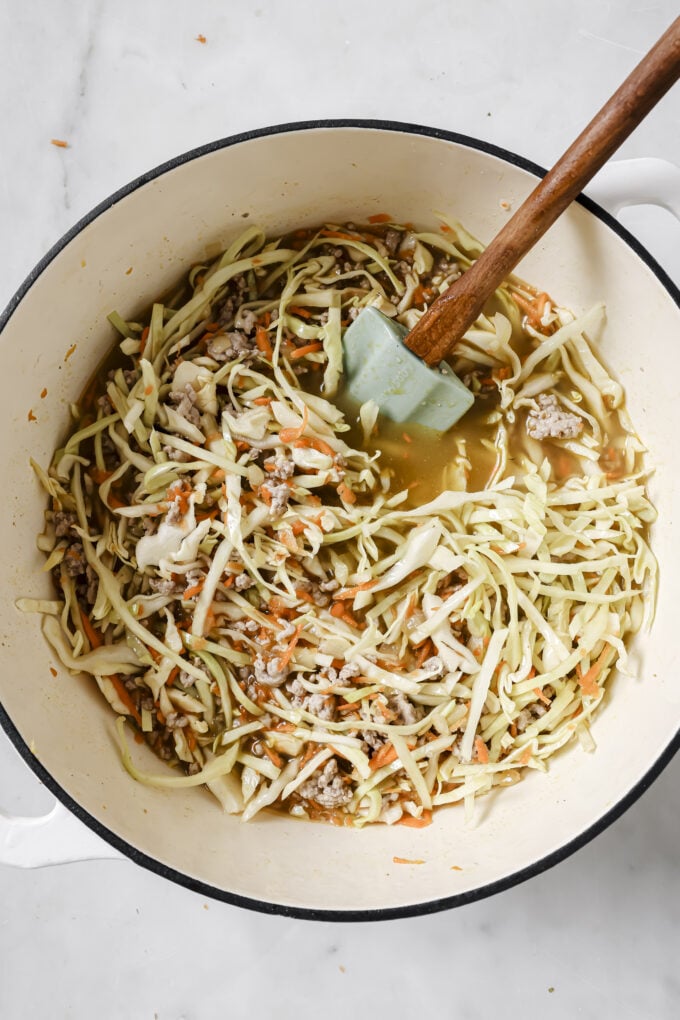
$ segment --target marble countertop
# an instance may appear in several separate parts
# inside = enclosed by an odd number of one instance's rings
[[[179,152],[230,133],[274,123],[322,117],[383,118],[424,123],[478,136],[549,165],[678,12],[672,0],[651,3],[520,0],[419,0],[346,0],[341,6],[303,0],[192,0],[55,0],[33,3],[5,0],[0,7],[0,211],[0,306],[5,304],[35,262],[77,219],[117,187]],[[125,862],[90,862],[26,872],[0,866],[0,1016],[9,1020],[43,1017],[110,1020],[210,1020],[221,1016],[343,1017],[353,1010],[466,1018],[670,1018],[680,1013],[677,953],[680,942],[679,814],[680,761],[675,760],[629,813],[587,847],[549,872],[494,898],[439,915],[374,925],[317,923],[262,916],[207,900]],[[680,164],[680,95],[676,89],[649,117],[622,150],[621,156],[659,156]],[[0,732],[0,807],[20,813],[41,813],[52,802]],[[647,206],[627,212],[625,220],[680,283],[680,227],[670,216]]]

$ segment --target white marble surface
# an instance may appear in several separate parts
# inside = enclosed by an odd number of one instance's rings
[[[229,133],[272,123],[325,116],[380,117],[433,124],[485,138],[546,164],[554,159],[677,12],[673,1],[534,0],[347,0],[339,5],[308,0],[90,0],[4,0],[0,7],[0,304],[4,304],[40,255],[79,217],[122,183],[179,152]],[[27,872],[0,867],[0,1015],[6,1020],[29,1018],[204,1020],[225,1016],[342,1017],[353,1011],[466,1018],[671,1018],[680,1014],[680,896],[678,796],[680,761],[676,761],[626,816],[585,849],[557,868],[501,896],[442,915],[373,925],[313,923],[260,916],[202,899],[126,862],[89,863]],[[658,156],[680,162],[680,94],[676,89],[628,142],[621,154]],[[38,814],[51,800],[0,734],[0,803],[4,809]],[[637,209],[626,219],[680,283],[680,227],[656,209]],[[51,137],[68,141],[67,150],[50,145]]]

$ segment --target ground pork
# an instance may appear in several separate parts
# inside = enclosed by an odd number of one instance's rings
[[[273,517],[281,516],[286,510],[291,494],[290,488],[285,484],[272,484],[268,481],[262,484],[260,492],[264,491],[271,497],[269,505],[270,515]]]
[[[545,706],[539,703],[535,703],[521,711],[518,715],[515,721],[518,733],[522,733],[533,722],[545,714],[547,710]]]
[[[582,430],[584,425],[582,418],[575,414],[564,410],[559,404],[555,394],[539,394],[537,400],[538,408],[530,410],[526,422],[526,432],[532,439],[541,440],[552,438],[576,438]]]
[[[181,584],[178,585],[176,581],[171,578],[150,578],[149,582],[149,586],[152,591],[158,594],[165,596],[179,594],[183,589]]]
[[[252,356],[256,351],[254,340],[241,330],[234,330],[224,334],[219,334],[212,339],[207,348],[207,354],[219,363],[234,359],[240,356]]]
[[[265,660],[262,654],[258,653],[253,662],[253,672],[255,680],[259,683],[267,686],[274,687],[280,686],[286,679],[288,672],[288,666],[281,667],[281,660],[275,656],[267,660]]]
[[[265,462],[269,480],[281,482],[291,478],[295,471],[295,465],[292,459],[287,457],[281,453],[277,453],[276,457]]]
[[[254,586],[255,583],[252,579],[246,572],[243,572],[235,577],[234,587],[238,591],[246,590]]]
[[[336,706],[336,698],[332,695],[321,693],[309,693],[299,679],[295,679],[287,685],[287,689],[291,696],[291,703],[296,708],[300,708],[316,716],[325,721],[331,721],[335,718]]]
[[[63,561],[63,565],[67,575],[72,578],[77,578],[82,575],[86,575],[86,569],[87,565],[85,560],[83,546],[78,542],[73,544],[66,550]]]
[[[342,806],[352,799],[352,790],[339,773],[337,759],[331,758],[325,765],[322,771],[314,774],[310,779],[300,786],[298,792],[301,797],[307,800],[313,800],[322,807],[332,809]]]
[[[53,517],[53,521],[55,528],[55,534],[57,538],[65,537],[71,531],[73,526],[77,521],[75,513],[63,511],[56,511]]]
[[[171,403],[175,405],[175,409],[185,420],[194,425],[198,426],[200,422],[200,413],[198,409],[195,405],[197,395],[190,383],[187,383],[183,390],[170,392],[168,399]]]
[[[423,711],[421,707],[413,704],[407,698],[401,691],[395,691],[388,699],[389,708],[397,714],[404,725],[411,725],[416,722],[422,717]]]

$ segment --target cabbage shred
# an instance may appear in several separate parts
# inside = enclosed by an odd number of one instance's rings
[[[90,672],[120,719],[118,732],[124,766],[139,782],[166,787],[206,785],[226,810],[249,820],[264,807],[359,826],[373,822],[427,825],[433,808],[461,801],[469,818],[477,795],[519,781],[528,769],[545,771],[550,755],[575,738],[591,750],[590,723],[614,666],[626,667],[626,641],[653,613],[656,567],[644,534],[654,516],[640,464],[642,449],[623,408],[623,392],[599,361],[593,343],[605,315],[598,307],[579,319],[516,279],[497,291],[497,313],[482,316],[459,345],[453,365],[475,392],[496,394],[488,445],[496,459],[485,487],[468,492],[471,451],[463,441],[435,499],[416,506],[375,450],[349,442],[347,418],[334,402],[342,376],[342,329],[369,304],[411,327],[431,301],[468,265],[480,249],[458,225],[446,221],[440,234],[391,225],[377,229],[331,225],[272,241],[251,227],[214,262],[194,267],[179,297],[154,306],[146,325],[111,316],[121,339],[117,366],[73,409],[75,425],[46,472],[34,465],[51,501],[40,545],[57,585],[58,599],[22,602],[22,608],[42,612],[44,635],[67,670]],[[541,395],[553,394],[584,423],[578,438],[552,439],[549,450],[521,429]],[[172,768],[150,775],[136,765],[125,735],[125,718]],[[377,409],[369,404],[357,411],[366,439],[375,430]],[[554,454],[567,457],[572,469],[560,475]],[[514,337],[530,346],[522,360]]]

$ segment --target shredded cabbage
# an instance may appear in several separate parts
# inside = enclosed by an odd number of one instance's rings
[[[226,811],[250,819],[267,806],[344,824],[429,824],[432,808],[460,802],[470,820],[476,797],[546,768],[549,757],[570,740],[595,748],[589,725],[613,668],[627,665],[626,641],[653,615],[657,567],[645,534],[655,515],[645,491],[642,449],[623,406],[623,391],[599,360],[595,342],[606,322],[600,305],[579,318],[515,279],[497,291],[494,312],[480,316],[458,347],[453,366],[476,395],[474,428],[460,422],[439,485],[430,478],[430,498],[418,498],[399,478],[406,434],[393,449],[374,402],[349,409],[342,392],[342,332],[362,308],[374,305],[411,328],[430,302],[470,265],[482,247],[453,220],[444,220],[442,234],[399,226],[330,225],[269,241],[258,227],[248,228],[216,261],[196,267],[170,304],[154,303],[146,326],[110,315],[122,339],[114,366],[76,406],[73,429],[47,469],[32,465],[51,502],[39,544],[57,586],[55,599],[19,599],[20,610],[43,614],[43,634],[65,668],[91,674],[116,713],[123,765],[136,781],[166,788],[206,785]],[[134,764],[123,717],[170,767],[151,775]]]

